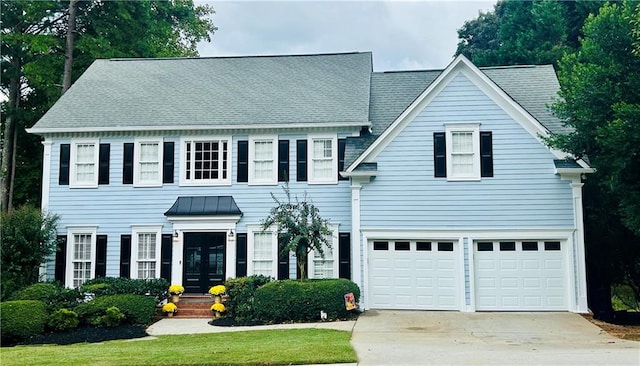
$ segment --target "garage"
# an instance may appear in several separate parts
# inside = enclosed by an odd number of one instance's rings
[[[495,311],[565,311],[569,308],[568,301],[568,291],[566,263],[567,249],[566,243],[561,241],[544,241],[540,240],[518,241],[480,241],[474,242],[474,271],[476,310]]]
[[[405,241],[380,240],[368,242],[368,247],[369,264],[369,303],[371,308],[384,309],[456,310],[460,310],[462,294],[461,281],[461,257],[458,242],[448,241]]]

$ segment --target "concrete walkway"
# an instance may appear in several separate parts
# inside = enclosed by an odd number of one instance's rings
[[[297,329],[304,328],[333,329],[351,332],[355,325],[356,321],[342,321],[334,322],[312,323],[279,324],[273,325],[228,327],[214,326],[207,324],[212,318],[202,318],[198,319],[188,318],[165,318],[147,327],[147,333],[152,336],[165,335],[187,334],[216,333],[232,332],[254,330],[277,329]]]

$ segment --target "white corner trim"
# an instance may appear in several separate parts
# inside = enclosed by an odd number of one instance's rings
[[[43,147],[43,160],[42,183],[42,193],[41,208],[43,212],[46,212],[48,209],[50,194],[51,170],[51,155],[53,142],[49,139],[45,139],[42,143]]]

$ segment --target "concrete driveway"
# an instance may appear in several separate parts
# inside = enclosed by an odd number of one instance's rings
[[[620,340],[607,334],[577,314],[567,313],[469,313],[451,312],[371,310],[361,315],[355,325],[351,342],[356,351],[360,365],[574,365],[640,365],[640,342]]]

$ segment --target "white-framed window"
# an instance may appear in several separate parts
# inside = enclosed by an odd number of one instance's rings
[[[99,155],[98,148],[100,143],[96,140],[80,140],[72,142],[71,146],[70,167],[70,187],[75,188],[94,188],[98,186],[98,163]]]
[[[324,259],[319,251],[312,250],[308,257],[309,269],[309,278],[337,278],[339,274],[338,244],[339,246],[338,237],[338,225],[331,225],[330,228],[333,233],[326,236],[330,246],[323,246]]]
[[[277,184],[277,136],[257,136],[250,138],[249,147],[249,184]]]
[[[277,277],[277,263],[278,253],[277,234],[273,231],[262,231],[261,227],[248,225],[248,258],[247,275],[263,275],[271,277]]]
[[[446,130],[447,162],[447,180],[480,180],[480,161],[479,124],[453,124],[445,126]]]
[[[67,268],[66,280],[66,286],[75,288],[79,287],[86,281],[95,277],[96,249],[96,234],[97,228],[92,227],[88,228],[68,228],[67,233],[67,241],[69,244],[67,250],[67,263],[71,264]]]
[[[309,135],[308,151],[309,161],[310,161],[308,183],[311,184],[337,183],[337,158],[338,154],[337,135]]]
[[[153,140],[135,140],[134,168],[134,186],[162,186],[162,162],[163,144],[162,139]]]
[[[160,272],[161,227],[157,226],[137,226],[132,228],[132,239],[131,262],[132,263],[130,277],[136,279],[150,279],[159,278]]]
[[[187,138],[182,140],[181,145],[181,185],[229,185],[231,182],[231,168],[232,164],[231,153],[231,137],[199,137],[197,138]]]

